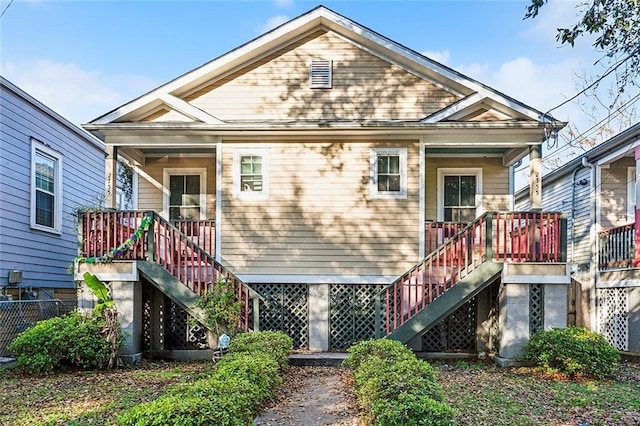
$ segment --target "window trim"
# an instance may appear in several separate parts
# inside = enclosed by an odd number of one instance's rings
[[[270,172],[270,152],[269,148],[238,148],[233,151],[232,179],[233,181],[232,187],[233,194],[233,198],[242,199],[264,200],[269,199],[270,193],[269,180]],[[263,187],[262,191],[246,192],[241,190],[241,175],[240,158],[243,156],[262,156],[262,183]]]
[[[444,221],[444,177],[447,176],[475,175],[476,179],[476,193],[475,197],[476,207],[476,218],[480,216],[484,212],[482,202],[483,199],[482,194],[482,176],[483,168],[437,168],[437,221]]]
[[[168,220],[170,219],[169,211],[170,181],[170,176],[175,175],[200,175],[200,195],[199,199],[200,205],[200,220],[206,220],[207,205],[207,189],[206,185],[207,177],[206,178],[207,168],[164,168],[163,171],[163,217]]]
[[[407,199],[407,147],[377,147],[375,148],[371,148],[370,155],[370,197],[374,199]],[[390,191],[378,191],[378,155],[398,155],[400,162],[400,192]]]
[[[62,183],[63,177],[63,159],[62,154],[56,151],[37,139],[31,137],[31,156],[30,197],[30,228],[33,229],[60,235],[62,234],[63,187]],[[36,223],[36,157],[38,154],[49,158],[54,161],[54,220],[54,226],[50,227]]]

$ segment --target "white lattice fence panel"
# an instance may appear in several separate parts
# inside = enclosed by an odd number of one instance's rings
[[[544,284],[531,284],[529,294],[529,305],[530,333],[531,337],[536,331],[544,329]]]
[[[599,328],[600,332],[610,344],[620,350],[628,350],[629,330],[628,320],[629,304],[628,290],[625,288],[613,288],[609,289],[599,289]]]

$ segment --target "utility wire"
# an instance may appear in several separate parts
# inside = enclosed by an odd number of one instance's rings
[[[12,5],[14,0],[10,0],[8,4],[4,9],[0,15],[0,18],[2,18],[10,6]]]

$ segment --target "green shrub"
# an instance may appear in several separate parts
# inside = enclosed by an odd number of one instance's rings
[[[387,339],[372,339],[370,340],[360,341],[348,349],[348,357],[344,360],[342,365],[353,369],[357,369],[363,361],[367,360],[373,357],[398,361],[415,358],[413,352],[405,345],[398,341]]]
[[[435,377],[435,371],[429,363],[417,359],[411,350],[399,342],[385,339],[362,341],[351,347],[348,356],[342,365],[353,368],[355,394],[357,396],[367,424],[384,426],[405,425],[428,425],[441,426],[454,424],[455,411],[445,403],[442,389]]]
[[[357,389],[356,393],[363,407],[368,408],[372,407],[376,401],[386,399],[393,399],[398,395],[404,392],[413,393],[417,392],[437,401],[443,401],[443,390],[436,380],[433,367],[429,363],[417,359],[414,355],[413,359],[404,359],[400,361],[396,361],[374,357],[361,363],[359,368],[354,371],[354,378]]]
[[[102,336],[103,321],[96,318],[85,318],[76,311],[66,316],[40,321],[17,336],[8,347],[15,359],[17,367],[23,371],[33,374],[50,373],[61,371],[77,369],[93,369],[104,368],[110,357],[110,348],[108,343]]]
[[[602,378],[613,375],[616,370],[620,357],[618,350],[613,347],[599,334],[580,327],[568,327],[566,328],[556,328],[546,331],[540,331],[533,335],[529,342],[523,346],[524,358],[535,363],[548,372],[562,372],[572,377],[580,375],[585,375],[598,378]]]
[[[286,366],[292,343],[289,337],[279,332],[257,332],[242,334],[232,339],[229,353],[216,363],[215,370],[212,375],[191,383],[182,383],[171,388],[167,394],[151,402],[135,406],[118,416],[119,424],[129,426],[155,426],[174,425],[179,426],[206,425],[227,426],[250,425],[263,400],[272,396],[276,388],[282,381],[278,359]]]
[[[276,331],[262,331],[258,332],[241,333],[231,340],[229,351],[231,353],[236,353],[243,352],[267,354],[276,360],[280,368],[285,368],[288,364],[288,357],[293,345],[292,339],[284,333]]]
[[[370,424],[382,426],[447,426],[456,424],[453,420],[455,412],[450,406],[443,402],[432,399],[427,396],[409,392],[402,392],[393,399],[382,399],[373,404],[370,411]]]

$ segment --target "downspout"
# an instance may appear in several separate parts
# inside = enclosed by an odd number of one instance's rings
[[[582,165],[577,167],[573,172],[572,177],[571,216],[571,262],[575,262],[575,216],[576,208],[575,204],[576,194],[576,187],[577,185],[576,180],[577,172],[586,166]]]
[[[596,320],[596,279],[597,267],[596,263],[598,250],[597,244],[596,231],[597,231],[595,222],[596,214],[596,199],[595,195],[596,187],[596,169],[594,164],[589,163],[585,157],[582,158],[582,166],[591,169],[590,189],[589,194],[590,207],[589,211],[590,221],[590,257],[589,261],[590,265],[590,280],[589,298],[590,320],[590,330],[598,331]]]

